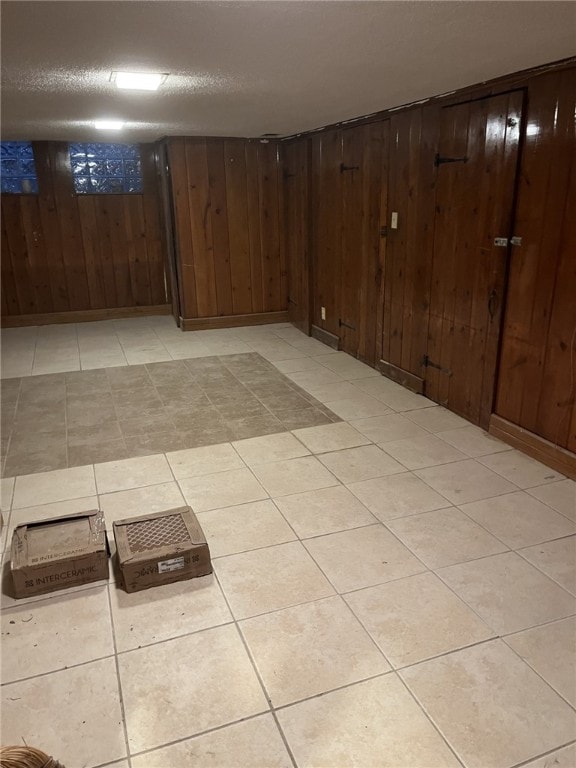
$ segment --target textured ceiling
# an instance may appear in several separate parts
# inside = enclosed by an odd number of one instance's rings
[[[3,138],[8,139],[86,139],[95,136],[90,124],[95,117],[125,118],[128,127],[120,134],[97,132],[100,139],[152,140],[165,135],[259,136],[266,133],[291,134],[435,95],[491,78],[574,55],[576,47],[576,4],[569,2],[440,2],[311,2],[104,2],[17,2],[2,3],[2,76]],[[110,80],[112,70],[170,72],[167,82],[157,94],[118,91]]]

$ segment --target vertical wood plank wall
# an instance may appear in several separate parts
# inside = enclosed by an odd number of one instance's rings
[[[283,221],[283,189],[279,142],[242,139],[196,138],[172,138],[167,140],[175,219],[175,234],[181,277],[181,312],[184,320],[253,315],[267,316],[287,310],[287,291]]]
[[[292,139],[284,145],[285,196],[293,194],[295,168],[300,157],[298,185],[308,194],[306,205],[291,204],[285,233],[290,285],[310,284],[309,316],[297,315],[300,327],[318,326],[340,337],[342,349],[373,364],[382,359],[424,381],[426,374],[421,362],[429,350],[429,335],[437,177],[434,159],[439,144],[441,107],[520,89],[524,91],[525,101],[520,152],[519,183],[514,230],[502,236],[522,236],[522,246],[510,248],[504,319],[500,338],[501,352],[493,411],[514,424],[571,451],[576,451],[576,201],[575,109],[576,69],[573,65],[558,70],[507,79],[454,94],[451,98],[392,113],[356,126],[331,127]],[[377,265],[383,272],[376,302],[369,303],[367,291],[358,288],[371,276],[364,255],[382,228],[386,228]],[[385,169],[378,174],[374,158],[365,168],[365,158],[371,140],[389,124],[389,143],[383,152]],[[351,325],[374,328],[377,349],[374,357],[340,323],[354,315]],[[392,212],[397,212],[400,224],[396,231],[390,228]],[[326,320],[321,320],[321,306],[326,308]]]
[[[500,416],[576,453],[576,78],[576,69],[571,70],[535,78],[528,89],[528,108],[516,211],[515,232],[522,237],[522,246],[512,248],[495,412]]]
[[[39,187],[39,195],[1,195],[2,226],[1,309],[5,324],[17,323],[26,316],[57,314],[62,322],[62,313],[158,306],[170,301],[165,278],[165,249],[159,222],[159,197],[152,145],[140,145],[145,189],[143,194],[76,195],[73,186],[67,142],[34,142],[34,151]]]

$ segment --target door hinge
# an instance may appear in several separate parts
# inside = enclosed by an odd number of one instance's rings
[[[386,237],[388,233],[388,229],[387,225],[385,225],[380,227],[380,237]]]
[[[341,163],[340,166],[340,172],[342,173],[346,171],[349,171],[358,170],[361,168],[358,166],[347,166],[343,163]]]
[[[434,161],[434,165],[437,167],[443,164],[460,162],[467,163],[469,158],[466,156],[454,158],[452,157],[446,157],[442,156],[438,153],[436,153]]]
[[[516,236],[510,237],[510,241],[511,245],[516,246],[521,246],[522,244],[522,237]]]
[[[501,247],[507,247],[508,245],[508,238],[501,237],[498,237],[494,238],[494,246]]]
[[[287,299],[288,303],[291,304],[297,305],[297,302],[293,300],[292,300],[290,296],[288,296]]]
[[[431,367],[438,370],[445,375],[452,376],[452,370],[444,368],[438,364],[433,362],[429,359],[428,355],[424,355],[420,364],[425,367]]]
[[[339,319],[339,327],[343,327],[356,331],[356,327],[352,325],[347,323],[341,319]]]

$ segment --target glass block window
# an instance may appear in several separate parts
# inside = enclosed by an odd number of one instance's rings
[[[1,143],[1,192],[16,194],[38,194],[38,183],[32,146],[31,142],[22,142],[10,141]]]
[[[143,188],[139,145],[134,144],[84,143],[69,144],[71,166],[76,194],[88,194],[141,193]]]

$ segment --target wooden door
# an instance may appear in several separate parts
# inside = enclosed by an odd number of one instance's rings
[[[513,235],[512,222],[523,94],[517,91],[442,109],[437,169],[437,187],[428,348],[423,360],[426,395],[480,426],[487,427],[493,403],[502,312],[504,300],[509,246],[498,245],[498,238],[508,239]]]
[[[387,214],[387,177],[389,120],[343,130],[342,146],[342,253],[339,318],[341,349],[373,365],[377,359],[377,334],[380,323],[379,312],[381,308],[380,293],[383,268]]]
[[[180,293],[180,283],[178,273],[177,258],[174,231],[174,207],[172,195],[172,187],[170,179],[170,170],[167,146],[164,142],[156,146],[155,155],[155,160],[160,183],[160,194],[162,206],[162,212],[164,239],[167,257],[168,272],[170,283],[172,302],[172,313],[177,325],[180,325],[181,310]]]

